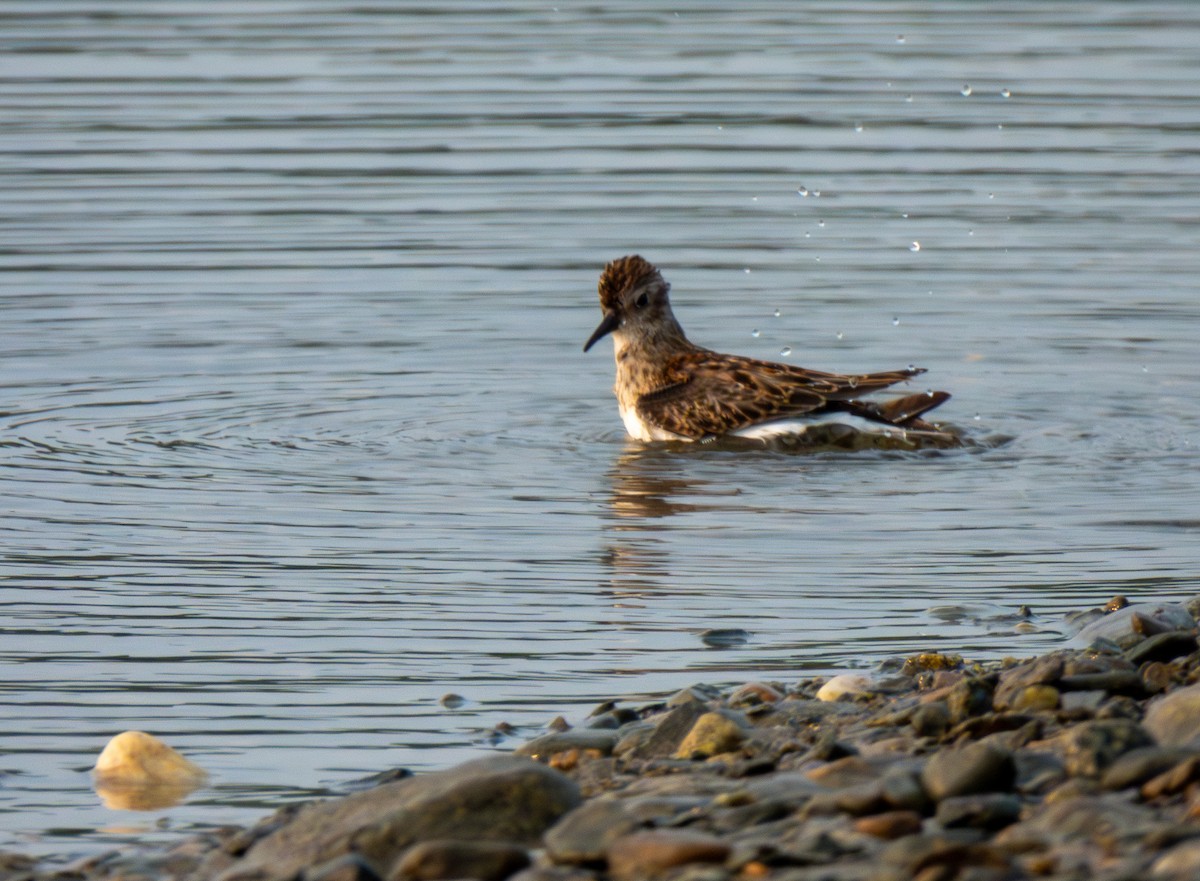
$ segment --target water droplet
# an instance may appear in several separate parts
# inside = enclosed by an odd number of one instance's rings
[[[854,130],[856,133],[860,133],[864,131],[864,125],[860,122],[854,123]]]
[[[803,198],[809,196],[809,191],[806,187],[802,186],[797,190],[798,195]]]
[[[907,371],[911,373],[912,372],[916,370],[916,368],[915,364],[911,363],[910,362],[907,366]]]
[[[777,318],[781,317],[781,312],[779,308],[775,309],[773,314],[775,318]]]
[[[969,229],[967,235],[970,236],[974,236],[974,231],[972,228],[970,231]]]
[[[917,252],[921,250],[921,246],[918,241],[914,241],[909,245],[909,250],[913,252]]]
[[[1144,365],[1141,368],[1143,373],[1148,373],[1148,366]]]
[[[841,341],[844,337],[844,333],[840,331],[836,331],[836,339]]]
[[[758,197],[756,196],[750,198],[752,202],[756,202],[758,201]]]
[[[898,326],[900,323],[900,319],[897,315],[897,317],[893,317],[892,322],[891,322],[893,326]]]
[[[857,387],[859,381],[857,377],[848,377],[847,384],[849,388],[853,389]]]
[[[818,227],[823,228],[825,227],[825,222],[822,220],[818,220]]]
[[[988,199],[993,199],[995,198],[995,194],[993,193],[989,193],[988,195]]]
[[[913,103],[914,98],[912,94],[907,94],[905,98],[905,102],[908,103]]]
[[[751,331],[751,336],[755,338],[761,337],[760,336],[760,330],[756,328]]]
[[[904,35],[898,35],[896,38],[896,43],[901,44],[905,43],[906,39]]]
[[[743,270],[745,274],[749,274],[753,271],[748,267]]]
[[[789,346],[784,346],[780,351],[780,356],[785,357],[789,356],[792,352],[792,348]]]
[[[1002,88],[999,93],[1002,98],[1010,98],[1012,94],[1008,88]]]
[[[963,96],[970,96],[973,92],[972,88],[969,84],[965,84],[960,91]]]
[[[806,238],[810,238],[811,237],[811,233],[807,231],[804,234],[805,239]]]
[[[998,124],[997,127],[998,130],[1002,130],[1004,128],[1003,124]]]
[[[982,417],[981,418],[981,414],[977,412],[976,414],[975,412],[974,417],[973,416],[974,421],[980,421]]]
[[[908,219],[910,215],[906,212],[901,214],[902,219]]]

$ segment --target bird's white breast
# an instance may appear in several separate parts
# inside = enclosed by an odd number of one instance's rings
[[[619,410],[627,432],[634,439],[646,442],[652,441],[691,440],[675,433],[666,431],[645,421],[638,413],[635,406],[627,406],[624,401],[619,399]]]

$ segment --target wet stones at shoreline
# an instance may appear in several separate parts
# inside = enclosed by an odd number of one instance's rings
[[[975,665],[940,653],[914,656],[888,678],[868,680],[830,700],[817,700],[826,681],[750,683],[727,692],[700,685],[641,708],[607,704],[574,729],[559,724],[520,747],[515,756],[494,756],[442,772],[395,780],[349,796],[282,811],[247,830],[222,830],[189,839],[168,851],[115,855],[72,868],[71,881],[210,881],[397,881],[458,878],[523,881],[739,881],[762,878],[789,881],[1009,881],[1013,879],[1140,879],[1179,881],[1200,877],[1200,650],[1192,604],[1118,609],[1090,644],[1028,659]],[[56,876],[15,859],[0,865],[0,881],[42,881]]]

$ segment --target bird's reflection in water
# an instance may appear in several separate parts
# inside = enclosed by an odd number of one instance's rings
[[[672,593],[672,569],[667,535],[673,527],[665,521],[674,516],[713,508],[712,497],[725,494],[736,495],[737,490],[725,491],[714,487],[711,482],[687,474],[693,458],[669,447],[640,447],[628,447],[614,463],[608,474],[610,484],[609,515],[606,519],[607,544],[603,556],[614,597],[623,602],[635,602],[649,594]]]
[[[630,447],[619,456],[608,475],[611,484],[610,509],[614,522],[612,528],[617,531],[653,531],[657,525],[638,522],[644,520],[656,520],[703,508],[708,506],[680,500],[685,496],[710,495],[708,481],[682,475],[680,465],[685,458],[667,447]]]

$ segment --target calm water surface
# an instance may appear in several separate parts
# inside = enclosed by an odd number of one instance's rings
[[[0,847],[69,854],[256,817],[273,807],[389,767],[436,768],[520,741],[488,738],[502,720],[531,734],[560,712],[577,719],[597,700],[659,694],[695,681],[796,680],[936,647],[981,658],[1041,651],[1064,640],[1060,613],[1123,593],[1148,602],[1200,593],[1197,336],[1200,326],[1200,8],[1192,4],[763,3],[457,4],[6,2],[0,3],[0,465],[3,631],[0,643]],[[956,395],[938,414],[980,437],[1013,436],[1005,446],[939,455],[794,455],[644,447],[625,441],[612,396],[609,347],[579,352],[599,318],[594,282],[605,261],[637,250],[664,268],[684,327],[704,345],[833,371],[927,366],[929,384]],[[177,808],[142,815],[102,808],[86,773],[109,736],[129,727],[156,732],[213,772],[213,783]],[[699,633],[714,627],[748,630],[744,646],[707,648]],[[1012,611],[1032,605],[1034,633],[1015,633]],[[438,703],[450,691],[469,701],[453,711]]]

